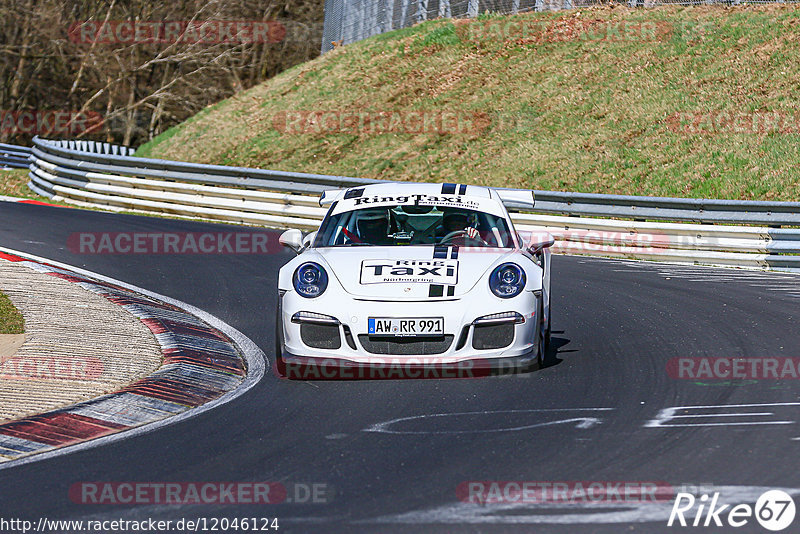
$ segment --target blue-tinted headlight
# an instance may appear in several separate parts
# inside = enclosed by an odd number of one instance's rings
[[[511,298],[516,296],[521,293],[525,286],[526,282],[526,277],[524,272],[521,267],[513,263],[505,263],[495,268],[492,272],[489,278],[489,285],[492,292],[497,296],[501,298]]]
[[[318,263],[308,262],[299,266],[294,273],[293,280],[294,287],[298,294],[307,298],[314,298],[322,294],[326,290],[328,283],[328,277],[326,271]]]

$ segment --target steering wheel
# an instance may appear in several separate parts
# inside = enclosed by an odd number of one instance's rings
[[[464,237],[465,239],[469,239],[480,242],[484,245],[488,246],[488,243],[484,240],[479,235],[475,237],[469,237],[466,230],[459,230],[448,233],[444,236],[440,240],[438,244],[443,244],[447,242],[452,240],[457,237]]]

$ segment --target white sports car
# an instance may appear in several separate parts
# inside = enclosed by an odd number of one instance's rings
[[[550,249],[554,239],[547,233],[525,241],[515,229],[500,196],[532,204],[532,194],[470,185],[391,183],[324,192],[319,204],[329,208],[319,230],[304,237],[298,229],[283,232],[279,241],[299,254],[280,269],[278,282],[279,298],[276,338],[278,366],[326,360],[358,366],[391,360],[451,364],[469,361],[505,368],[526,368],[536,362],[543,366],[550,332]]]

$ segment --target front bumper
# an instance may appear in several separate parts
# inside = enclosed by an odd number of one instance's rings
[[[452,365],[464,362],[481,369],[526,367],[536,360],[539,329],[540,292],[528,291],[512,299],[481,296],[420,302],[374,301],[342,297],[306,299],[289,290],[281,297],[282,357],[286,363],[337,361],[344,365],[365,365],[373,367],[381,363],[392,362],[404,365]],[[380,336],[368,335],[368,317],[444,317],[444,336],[427,338]],[[491,315],[512,313],[520,319],[510,323],[495,319],[494,324],[504,326],[505,332],[490,330],[491,324],[475,324],[476,320]],[[496,340],[507,334],[509,329],[513,330],[511,343],[494,342],[491,333]]]

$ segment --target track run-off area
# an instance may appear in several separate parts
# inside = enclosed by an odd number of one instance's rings
[[[800,277],[785,274],[563,256],[553,257],[553,363],[527,374],[470,379],[301,381],[281,379],[273,371],[277,271],[293,255],[270,246],[267,254],[84,254],[70,244],[83,232],[173,233],[258,231],[227,225],[0,202],[0,245],[108,276],[189,304],[223,320],[258,345],[270,359],[263,379],[239,398],[188,419],[99,446],[0,470],[3,517],[91,520],[211,518],[279,518],[280,531],[469,532],[669,532],[680,528],[667,526],[676,491],[688,488],[710,495],[719,491],[721,503],[751,505],[769,488],[800,496],[800,382],[785,372],[777,379],[757,375],[727,380],[687,367],[686,358],[703,358],[718,376],[720,358],[771,358],[782,363],[799,355],[800,331],[795,327],[800,311]],[[263,482],[282,488],[281,503],[165,502],[150,498],[132,502],[97,502],[75,490],[90,484],[250,483]],[[582,499],[575,489],[593,484],[644,489],[641,499]],[[555,499],[522,498],[512,489],[526,481],[536,488],[561,488]],[[766,532],[753,518],[736,532]],[[693,522],[697,507],[685,516]]]

